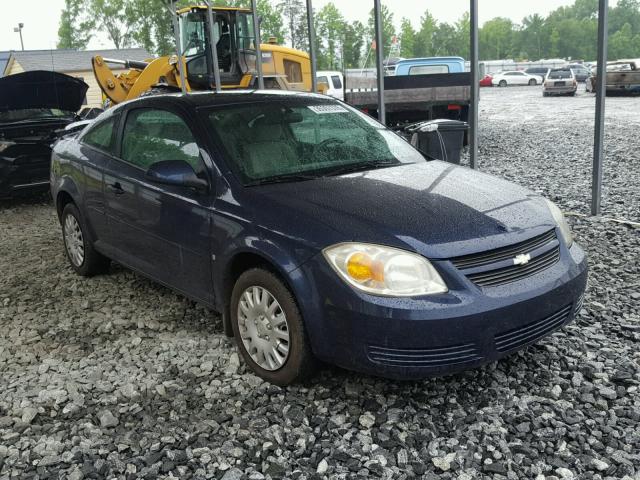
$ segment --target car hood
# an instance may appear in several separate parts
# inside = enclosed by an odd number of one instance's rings
[[[448,258],[491,249],[516,243],[555,227],[555,223],[542,197],[513,183],[466,168],[438,161],[412,164],[308,181],[269,185],[255,188],[261,212],[269,211],[288,212],[286,216],[279,215],[284,225],[272,225],[276,228],[297,229],[296,236],[305,237],[304,231],[317,232],[317,226],[305,228],[311,222],[322,223],[333,242],[360,241],[409,248],[432,258]],[[317,239],[309,239],[310,243],[317,244]]]
[[[0,110],[18,110],[36,108],[52,108],[72,112],[78,111],[82,104],[89,86],[79,79],[53,71],[30,71],[0,78]]]

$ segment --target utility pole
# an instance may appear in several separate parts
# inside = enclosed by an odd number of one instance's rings
[[[22,30],[24,26],[24,23],[20,22],[17,27],[14,27],[14,32],[19,33],[20,38],[21,46],[22,51],[24,51],[24,45],[23,41]]]

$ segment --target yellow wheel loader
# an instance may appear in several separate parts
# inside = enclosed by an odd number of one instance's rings
[[[93,57],[92,62],[95,77],[103,92],[106,104],[113,105],[144,95],[159,92],[182,91],[195,91],[216,89],[215,63],[218,67],[221,89],[257,88],[256,41],[252,11],[248,9],[225,7],[211,8],[199,5],[183,8],[177,11],[174,26],[179,55],[164,56],[143,62],[105,58],[98,56]],[[260,46],[263,76],[265,88],[307,91],[312,89],[310,60],[308,53],[277,45],[272,40]],[[117,65],[128,70],[115,75],[110,65]]]

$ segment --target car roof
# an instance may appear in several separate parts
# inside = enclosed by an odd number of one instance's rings
[[[116,111],[129,106],[143,105],[147,103],[155,103],[159,98],[169,103],[180,104],[196,108],[236,104],[275,101],[285,99],[314,99],[328,101],[337,101],[329,96],[315,93],[273,90],[230,90],[217,93],[209,91],[186,93],[188,94],[176,93],[157,95],[151,95],[134,99],[120,104],[110,110]]]

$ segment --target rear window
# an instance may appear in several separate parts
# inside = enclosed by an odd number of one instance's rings
[[[551,79],[567,79],[572,78],[572,72],[569,70],[562,70],[560,71],[553,71],[549,73],[548,78]]]
[[[437,74],[443,74],[449,73],[449,67],[446,65],[422,65],[410,67],[409,71],[409,75]]]

